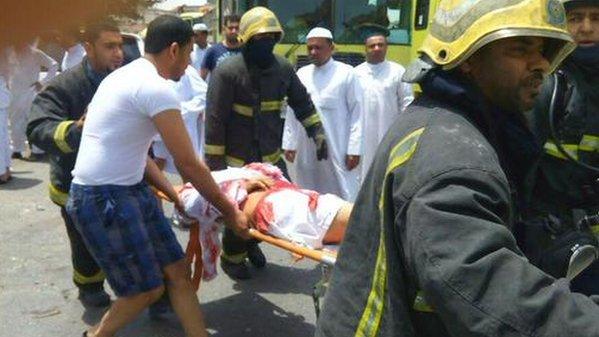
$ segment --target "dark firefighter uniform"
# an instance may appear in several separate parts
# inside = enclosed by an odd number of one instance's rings
[[[211,170],[223,169],[228,166],[239,167],[252,162],[265,162],[272,163],[280,167],[286,172],[282,156],[281,144],[284,121],[282,117],[285,103],[292,107],[298,120],[302,123],[311,138],[323,133],[321,121],[305,88],[301,83],[290,63],[276,54],[276,61],[268,69],[261,69],[246,62],[243,53],[229,58],[216,68],[211,77],[207,95],[205,152],[207,162]],[[226,231],[223,241],[223,256],[236,264],[245,258],[246,243]]]
[[[588,224],[595,234],[599,234],[599,220],[595,216],[599,215],[599,172],[582,167],[573,162],[559,150],[556,142],[550,132],[549,121],[549,106],[552,96],[555,77],[549,77],[544,86],[539,102],[535,108],[531,125],[544,149],[544,153],[539,164],[539,174],[536,180],[530,204],[530,217],[539,218],[554,217],[561,227],[566,229],[575,228],[585,216],[592,220]],[[594,66],[577,58],[577,51],[568,57],[560,68],[569,86],[559,86],[556,97],[568,100],[554,109],[554,120],[556,135],[563,149],[574,159],[586,164],[599,168],[599,48],[594,48],[597,54]],[[573,281],[573,289],[588,294],[599,294],[599,265],[597,262]],[[526,241],[535,240],[531,238]]]
[[[239,167],[252,162],[265,162],[282,165],[281,141],[284,122],[282,109],[288,104],[293,108],[297,118],[304,126],[311,137],[322,125],[320,119],[305,88],[301,83],[289,62],[276,54],[276,61],[269,69],[261,69],[247,64],[242,53],[224,61],[212,75],[207,96],[206,148],[207,161],[211,169],[223,169],[228,166]]]
[[[101,80],[101,76],[94,72],[86,59],[82,63],[56,77],[45,89],[36,96],[30,112],[27,133],[29,141],[45,151],[49,154],[50,168],[50,182],[49,189],[50,199],[61,208],[61,214],[65,222],[70,243],[73,268],[73,279],[76,285],[83,291],[97,292],[103,289],[104,275],[87,249],[72,221],[66,212],[65,207],[72,178],[71,172],[74,167],[82,130],[76,126],[75,122],[83,116]]]
[[[510,230],[517,215],[510,185],[502,167],[513,160],[526,160],[526,153],[514,153],[502,134],[495,134],[497,116],[486,115],[486,122],[475,117],[484,113],[475,104],[466,109],[459,108],[456,102],[464,100],[460,95],[451,97],[451,90],[434,90],[431,96],[424,87],[424,96],[407,109],[406,113],[395,122],[381,146],[360,192],[339,254],[318,326],[316,336],[479,336],[543,335],[544,331],[556,336],[578,331],[577,336],[591,336],[590,332],[599,333],[596,317],[599,311],[595,304],[587,298],[570,294],[567,281],[556,281],[531,265],[521,253]],[[570,312],[585,312],[594,313],[569,321]]]
[[[427,37],[420,51],[426,56],[409,68],[404,78],[419,81],[424,94],[397,118],[382,142],[357,198],[337,260],[316,331],[316,337],[431,336],[599,336],[599,309],[590,298],[571,292],[566,279],[556,280],[530,264],[519,249],[511,229],[520,216],[518,211],[524,184],[540,150],[521,113],[507,112],[490,105],[481,92],[458,72],[443,67],[458,66],[469,54],[472,45],[484,36],[487,43],[503,38],[507,34],[543,36],[556,42],[554,50],[548,49],[545,54],[553,70],[574,45],[564,28],[563,7],[557,2],[535,0],[521,1],[516,5],[499,4],[494,0],[473,1],[441,1],[429,33],[434,37],[447,36],[445,39]],[[465,15],[470,26],[453,19]]]

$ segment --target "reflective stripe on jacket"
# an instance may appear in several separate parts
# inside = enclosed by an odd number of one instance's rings
[[[208,165],[213,169],[223,169],[225,165],[238,167],[253,161],[275,163],[281,159],[281,142],[284,122],[282,112],[287,103],[293,108],[298,119],[303,122],[308,134],[321,122],[304,87],[300,82],[289,62],[280,56],[276,56],[276,61],[272,67],[265,69],[248,66],[242,54],[238,54],[226,60],[216,68],[212,75],[207,95],[206,120],[206,152]]]
[[[74,123],[82,117],[97,88],[86,74],[84,62],[62,73],[51,81],[47,87],[37,95],[33,102],[29,116],[27,131],[29,141],[49,154],[50,170],[50,179],[49,194],[52,201],[61,206],[65,205],[72,179],[71,172],[74,167],[81,135],[81,131]]]
[[[459,111],[425,95],[408,108],[393,124],[381,144],[359,194],[339,253],[316,332],[316,337],[351,336],[363,337],[492,336],[560,336],[564,335],[595,336],[599,333],[599,308],[589,298],[571,293],[567,281],[553,279],[530,264],[522,254],[510,230],[513,223],[514,207],[507,178],[500,163],[500,157],[478,126]]]

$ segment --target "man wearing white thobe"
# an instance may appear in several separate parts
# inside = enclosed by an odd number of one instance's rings
[[[26,151],[26,136],[27,116],[36,93],[53,78],[57,75],[58,63],[49,56],[37,48],[36,45],[22,44],[24,45],[9,48],[8,55],[8,86],[11,92],[12,99],[9,109],[10,137],[13,156],[18,158],[22,157],[22,152]],[[46,69],[46,74],[42,76],[39,75],[42,68]]]
[[[10,169],[11,157],[10,142],[8,132],[8,109],[10,102],[10,92],[7,86],[7,82],[4,76],[3,77],[2,65],[0,64],[0,184],[6,183],[11,177]]]
[[[200,159],[204,160],[204,154],[203,150],[204,144],[204,116],[206,101],[207,84],[200,76],[198,71],[190,65],[189,65],[178,82],[169,81],[175,90],[181,105],[181,114],[196,154]],[[178,174],[172,157],[168,151],[160,136],[157,136],[153,145],[153,149],[158,165],[166,171],[170,173]]]
[[[360,161],[361,149],[360,97],[357,92],[358,88],[351,66],[331,59],[334,48],[331,32],[323,28],[313,28],[307,36],[307,45],[309,56],[313,64],[301,68],[297,74],[311,96],[324,127],[329,150],[329,159],[320,161],[316,161],[315,144],[310,140],[290,109],[287,112],[283,141],[286,159],[291,163],[288,167],[293,180],[302,187],[324,193],[336,194],[346,200],[354,201],[359,188],[359,179],[357,167]]]
[[[61,66],[60,70],[63,72],[77,65],[82,61],[86,54],[85,48],[81,42],[81,34],[80,30],[76,27],[72,27],[71,29],[64,30],[59,36],[59,42],[61,46],[65,51],[62,59]]]
[[[207,42],[209,31],[209,29],[207,25],[203,23],[198,23],[193,26],[194,35],[193,39],[194,39],[193,49],[191,53],[191,64],[196,70],[199,74],[204,57],[208,49],[211,45]]]
[[[73,45],[67,48],[63,57],[61,65],[61,71],[65,71],[77,65],[82,61],[86,54],[85,50],[82,44],[77,42]]]
[[[360,181],[364,178],[371,164],[379,144],[392,122],[414,99],[412,85],[400,81],[405,71],[404,67],[394,62],[385,60],[387,49],[387,38],[388,32],[384,30],[374,30],[365,34],[366,62],[358,65],[354,70],[360,89],[363,110],[361,114],[362,132],[362,156],[360,166]]]

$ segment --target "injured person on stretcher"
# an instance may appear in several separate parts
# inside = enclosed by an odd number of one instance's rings
[[[240,168],[232,168],[212,173],[213,177],[225,194],[240,207],[249,219],[253,227],[261,232],[310,248],[319,249],[325,244],[337,244],[342,241],[353,205],[332,194],[320,194],[314,191],[302,189],[288,181],[283,175],[279,168],[269,164],[253,163]],[[218,210],[204,199],[190,184],[186,184],[178,194],[185,207],[186,215],[197,220],[199,225],[204,269],[202,279],[209,280],[216,276],[216,262],[220,253],[220,241],[218,236],[222,227]]]

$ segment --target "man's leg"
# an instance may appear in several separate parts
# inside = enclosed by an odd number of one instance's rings
[[[100,323],[88,331],[87,336],[90,337],[111,337],[119,330],[131,322],[146,308],[151,304],[160,298],[164,291],[164,286],[160,286],[152,290],[131,296],[118,298],[104,315]]]
[[[206,328],[198,299],[190,279],[190,272],[189,267],[184,259],[164,267],[164,271],[166,280],[166,287],[173,307],[177,315],[180,319],[187,336],[207,336]]]
[[[223,249],[221,256],[221,266],[224,272],[229,276],[236,279],[248,279],[251,277],[246,263],[247,253],[247,246],[246,241],[236,235],[232,230],[225,228],[222,239]]]
[[[108,306],[110,303],[110,296],[104,291],[103,284],[105,278],[104,274],[85,245],[71,218],[64,207],[61,207],[61,214],[64,220],[70,244],[73,270],[73,281],[79,289],[79,298],[82,303],[87,306],[99,307]]]
[[[23,93],[13,98],[13,102],[9,108],[9,121],[10,125],[9,130],[10,139],[12,151],[16,158],[23,155],[26,150],[26,126],[27,112],[25,107],[27,103],[27,99],[21,95],[27,95]]]
[[[260,240],[246,240],[246,246],[247,256],[251,263],[257,268],[264,268],[267,262],[266,258],[259,246]],[[280,169],[286,179],[291,180],[289,176],[285,161],[284,161],[282,157],[273,165]]]
[[[0,108],[0,184],[6,182],[10,179],[11,175],[10,170],[11,161],[11,157],[10,142],[8,134],[8,110],[4,108]]]
[[[106,274],[108,281],[118,298],[97,327],[90,331],[89,336],[112,336],[118,330],[131,321],[144,309],[159,298],[164,293],[164,275],[148,232],[149,228],[153,230],[156,224],[150,221],[155,218],[163,220],[162,214],[158,208],[154,196],[145,184],[130,186],[105,185],[101,186],[83,186],[72,184],[68,203],[66,208],[87,247]],[[173,257],[171,261],[177,261],[185,257],[181,247],[171,244],[177,240],[171,230],[169,237],[161,236],[170,243],[168,254]],[[169,224],[163,221],[161,228],[170,230]]]

